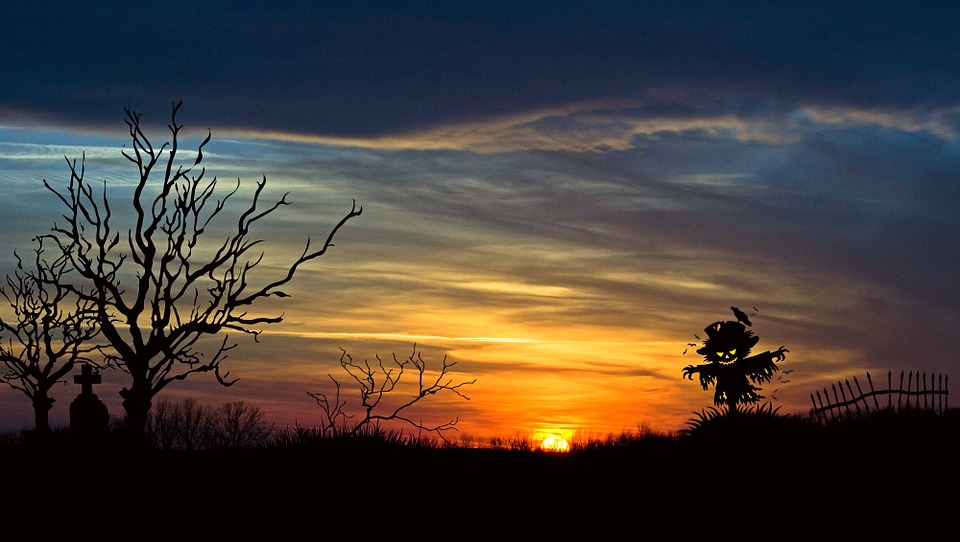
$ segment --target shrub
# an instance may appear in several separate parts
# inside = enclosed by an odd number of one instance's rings
[[[175,402],[161,397],[151,411],[147,427],[148,443],[159,450],[196,450],[250,448],[263,448],[269,443],[275,427],[265,421],[265,416],[259,408],[241,401],[224,403],[217,409],[199,403],[191,397]]]

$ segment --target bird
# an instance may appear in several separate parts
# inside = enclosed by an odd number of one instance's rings
[[[738,322],[742,322],[748,326],[753,326],[748,317],[748,316],[737,307],[731,305],[731,309],[736,317]]]

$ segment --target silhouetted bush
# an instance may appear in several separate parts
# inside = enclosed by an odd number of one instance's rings
[[[240,448],[262,448],[267,446],[275,427],[266,421],[263,412],[257,407],[240,401],[225,403],[212,412],[209,426],[212,443],[214,447],[231,449]]]
[[[159,398],[152,409],[148,421],[146,432],[148,440],[155,448],[163,450],[200,450],[209,448],[212,441],[212,434],[213,414],[210,407],[201,404],[191,397],[175,402],[167,398]]]
[[[224,403],[218,408],[202,405],[191,397],[176,402],[161,397],[150,411],[146,434],[150,447],[160,450],[182,450],[186,451],[216,449],[259,448],[268,446],[275,427],[265,420],[265,416],[259,408],[241,401]]]

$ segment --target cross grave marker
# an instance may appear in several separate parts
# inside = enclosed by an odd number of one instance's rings
[[[101,383],[101,374],[93,372],[91,365],[83,364],[80,375],[74,375],[74,383],[81,384],[81,392],[70,406],[70,428],[72,433],[82,437],[102,435],[107,433],[109,422],[109,414],[106,406],[93,391],[93,385]]]

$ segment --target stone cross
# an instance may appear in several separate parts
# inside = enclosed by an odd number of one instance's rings
[[[99,373],[94,374],[91,365],[83,364],[80,375],[74,375],[74,383],[81,384],[81,392],[70,405],[70,427],[73,434],[82,438],[87,438],[105,435],[108,431],[109,423],[109,414],[106,406],[93,391],[93,384],[101,384],[101,377]]]
[[[81,384],[81,393],[85,395],[93,394],[92,385],[101,383],[101,377],[99,373],[93,374],[91,365],[84,364],[81,371],[81,375],[74,375],[74,383]]]

